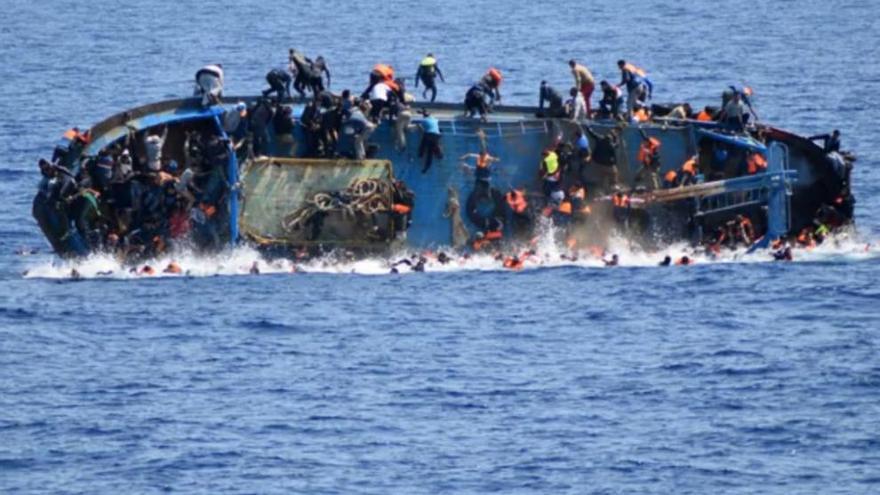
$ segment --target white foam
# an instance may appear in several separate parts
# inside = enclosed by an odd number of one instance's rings
[[[190,276],[194,277],[250,275],[255,262],[260,274],[282,274],[307,273],[380,275],[390,274],[394,262],[404,259],[415,261],[422,252],[412,250],[367,258],[353,259],[340,254],[334,254],[299,262],[283,259],[266,259],[254,247],[242,246],[214,255],[199,255],[189,251],[168,255],[132,266],[124,264],[111,255],[97,254],[84,259],[64,260],[29,257],[24,274],[24,278],[40,278],[63,279],[71,278],[74,270],[83,278],[135,279]],[[677,243],[652,252],[633,247],[624,238],[612,238],[603,256],[599,257],[587,251],[572,252],[554,242],[553,228],[547,228],[534,245],[536,254],[525,258],[523,270],[552,267],[575,266],[590,268],[605,268],[605,261],[615,254],[619,256],[619,266],[654,267],[667,255],[675,261],[687,255],[694,265],[718,263],[761,263],[774,261],[770,250],[759,250],[750,254],[744,249],[724,250],[716,257],[708,257],[702,249],[695,249],[686,243]],[[856,233],[844,232],[826,240],[822,245],[810,250],[798,248],[793,249],[795,262],[818,262],[831,261],[854,262],[880,257],[880,247],[875,243],[863,240]],[[475,254],[466,258],[454,255],[451,250],[444,250],[454,258],[446,264],[439,263],[433,255],[427,254],[426,272],[486,271],[508,270],[490,254]],[[173,261],[183,269],[181,274],[163,273],[164,269]],[[402,274],[413,272],[407,264],[397,264],[397,271]],[[153,275],[143,275],[143,268],[148,265],[154,269]],[[524,253],[527,247],[507,254],[512,255]]]

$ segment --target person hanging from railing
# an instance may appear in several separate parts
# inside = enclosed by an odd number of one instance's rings
[[[698,167],[698,155],[693,155],[684,162],[677,173],[677,180],[676,185],[681,186],[688,186],[696,183],[696,179]]]
[[[660,185],[658,173],[661,168],[660,155],[661,141],[657,138],[648,136],[644,129],[639,128],[639,132],[642,138],[642,142],[639,149],[638,158],[641,168],[634,178],[636,183],[642,182],[649,190],[659,189]]]
[[[423,175],[430,169],[435,158],[443,160],[443,153],[441,141],[441,133],[438,120],[430,114],[427,110],[423,109],[421,122],[419,123],[422,130],[422,135],[419,147],[418,157],[425,159],[422,171]]]
[[[592,130],[589,126],[585,126],[585,130],[594,140],[595,144],[593,152],[591,156],[592,162],[598,165],[597,171],[599,172],[601,179],[601,188],[603,192],[607,193],[612,191],[617,185],[619,181],[617,165],[617,149],[619,145],[619,139],[620,129],[616,127],[610,130],[605,135],[601,135]]]

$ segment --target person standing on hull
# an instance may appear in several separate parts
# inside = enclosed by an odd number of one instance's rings
[[[312,91],[314,96],[316,97],[326,89],[323,80],[324,73],[326,74],[327,80],[326,88],[329,88],[331,84],[331,75],[327,64],[323,56],[319,55],[311,64],[311,70],[309,74],[308,84]]]
[[[430,102],[434,102],[437,96],[436,77],[439,77],[441,81],[446,82],[433,54],[429,53],[420,63],[416,73],[415,82],[415,86],[417,89],[420,81],[424,84],[423,98],[426,98],[429,91],[431,92]]]
[[[566,103],[566,115],[570,118],[572,122],[579,122],[588,118],[589,114],[588,113],[583,95],[579,92],[577,88],[572,87],[569,92],[571,98]]]
[[[223,94],[224,74],[221,64],[213,64],[204,66],[196,72],[195,79],[195,87],[194,96],[201,97],[201,105],[206,108],[213,105],[220,103]]]
[[[591,100],[591,96],[595,88],[595,80],[591,72],[586,66],[579,64],[572,58],[569,63],[574,79],[574,85],[583,96],[585,102],[587,118],[591,118],[592,114]]]
[[[265,98],[274,93],[278,100],[280,101],[286,98],[290,97],[290,89],[292,81],[293,80],[290,74],[280,69],[271,69],[266,75],[266,80],[270,87],[267,89],[262,91],[262,94]]]
[[[426,110],[422,109],[422,115],[423,117],[420,124],[422,128],[423,133],[419,147],[419,158],[424,157],[425,161],[422,170],[423,174],[427,173],[431,166],[434,158],[443,159],[443,153],[441,145],[441,132],[439,126],[439,121]]]
[[[303,54],[292,48],[289,51],[289,56],[288,71],[293,78],[293,89],[298,93],[301,98],[305,98],[305,90],[309,85],[309,76],[306,70],[310,62]]]
[[[491,68],[483,77],[468,90],[465,99],[466,115],[471,118],[479,111],[481,120],[485,122],[491,105],[501,101],[500,86],[503,78],[501,72],[497,69]]]
[[[539,109],[537,115],[539,117],[544,117],[557,118],[564,117],[566,113],[564,108],[562,95],[545,81],[541,81],[541,84],[539,92]],[[548,108],[546,112],[544,110],[545,101],[548,105]]]
[[[642,96],[642,91],[646,95],[646,99],[650,99],[652,95],[652,85],[646,76],[645,71],[623,60],[618,60],[618,66],[621,72],[621,81],[618,85],[618,88],[622,87],[626,87],[627,91],[627,115],[632,116],[638,99]]]

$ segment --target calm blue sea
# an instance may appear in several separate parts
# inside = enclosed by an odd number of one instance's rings
[[[494,1],[264,2],[4,0],[0,37],[0,311],[0,493],[463,493],[752,494],[880,494],[880,259],[869,246],[880,238],[880,181],[876,107],[880,86],[880,4],[863,0],[571,2]],[[284,63],[289,46],[328,58],[335,89],[363,87],[368,69],[379,60],[413,73],[422,55],[433,50],[447,78],[439,99],[456,102],[489,64],[505,71],[505,99],[512,103],[533,104],[541,78],[562,86],[569,81],[568,58],[583,60],[602,78],[614,78],[617,58],[628,58],[652,71],[656,99],[714,103],[725,85],[744,82],[755,88],[761,118],[805,134],[841,129],[846,147],[860,155],[854,174],[859,236],[788,265],[745,260],[662,270],[632,253],[622,253],[619,269],[566,265],[511,273],[474,266],[423,274],[381,275],[382,261],[322,268],[320,273],[243,275],[255,255],[244,249],[218,259],[186,259],[199,277],[64,280],[68,267],[54,265],[29,211],[40,156],[48,156],[57,137],[72,124],[85,126],[128,107],[189,93],[194,70],[208,62],[225,64],[228,94],[254,94],[268,68]],[[94,260],[83,272],[105,266]]]

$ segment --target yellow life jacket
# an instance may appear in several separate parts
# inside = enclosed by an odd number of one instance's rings
[[[556,174],[559,169],[558,156],[554,151],[550,151],[543,161],[546,173],[549,176]]]

